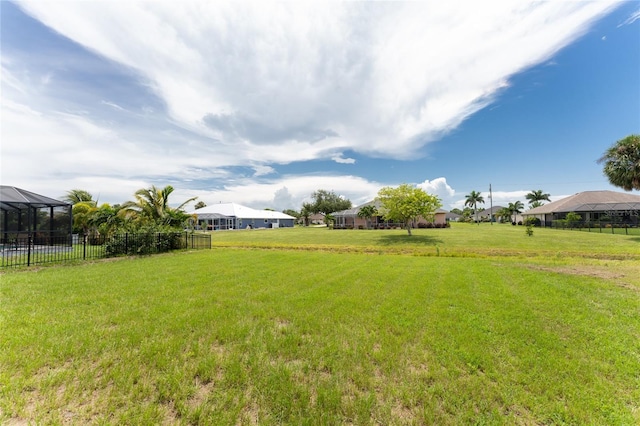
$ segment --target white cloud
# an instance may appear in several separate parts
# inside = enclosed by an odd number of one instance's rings
[[[18,6],[65,36],[110,59],[138,71],[166,105],[172,118],[185,127],[224,143],[241,144],[272,153],[274,146],[290,148],[283,154],[262,156],[264,162],[285,162],[322,157],[343,149],[374,155],[404,158],[459,125],[464,119],[490,103],[515,73],[547,59],[583,32],[588,24],[615,5],[611,2],[520,2],[513,4],[477,2],[414,2],[375,3],[257,2],[226,2],[186,1],[177,6],[172,2],[65,2],[62,8],[58,2],[24,1]]]
[[[258,165],[253,167],[255,172],[254,175],[256,177],[262,176],[274,173],[275,169],[270,166]]]
[[[453,197],[455,194],[455,190],[450,186],[449,186],[445,177],[441,177],[431,180],[426,180],[416,186],[422,189],[427,192],[439,196],[441,199]]]
[[[65,52],[64,67],[53,71],[48,51],[13,57],[10,50],[2,49],[2,182],[56,197],[61,189],[86,188],[109,203],[131,199],[134,190],[164,181],[176,186],[176,201],[198,195],[206,202],[233,201],[256,207],[297,208],[317,188],[335,190],[358,204],[371,200],[383,184],[355,176],[277,176],[275,165],[323,159],[353,165],[355,160],[336,153],[350,152],[379,157],[416,158],[423,146],[452,130],[473,113],[487,105],[509,84],[510,77],[530,66],[550,60],[553,54],[584,32],[592,21],[611,9],[614,2],[536,2],[499,3],[393,2],[186,2],[24,1],[16,5],[57,32],[131,72],[123,95],[111,90],[125,81],[121,74],[111,87],[92,82],[99,58],[86,65],[87,52]],[[442,177],[419,185],[455,203],[455,192]],[[255,170],[251,178],[235,175],[231,170],[238,166]],[[83,78],[66,74],[80,66]],[[216,187],[202,191],[208,181],[218,182]],[[26,64],[20,61],[35,57],[39,60]]]
[[[344,158],[341,153],[340,155],[336,155],[331,158],[331,159],[337,163],[344,164],[352,164],[356,163],[356,160],[352,158]]]
[[[359,177],[347,175],[333,175],[331,176],[285,176],[278,179],[266,182],[257,182],[250,180],[241,180],[225,185],[223,189],[201,190],[176,190],[176,199],[185,199],[195,196],[209,205],[221,202],[234,202],[256,208],[272,208],[276,210],[292,209],[299,210],[303,202],[311,201],[311,194],[318,189],[326,189],[351,200],[355,206],[374,199],[378,191],[384,185],[375,182],[371,182]]]

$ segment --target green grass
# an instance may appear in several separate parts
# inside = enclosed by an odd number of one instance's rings
[[[460,225],[450,229],[419,230],[410,239],[401,231],[337,231],[306,229],[213,233],[217,249],[7,272],[0,276],[0,420],[10,423],[199,424],[640,424],[640,242],[637,237],[535,229],[534,237],[526,237],[523,228]]]
[[[484,257],[489,256],[518,256],[548,258],[568,258],[617,259],[640,260],[640,236],[632,236],[594,233],[544,228],[534,228],[534,236],[527,237],[523,226],[454,223],[450,229],[414,229],[412,237],[407,238],[407,232],[403,230],[333,230],[326,228],[300,228],[272,230],[237,231],[212,232],[212,244],[216,247],[250,246],[263,248],[328,250],[397,253],[410,253],[419,255],[460,256]]]

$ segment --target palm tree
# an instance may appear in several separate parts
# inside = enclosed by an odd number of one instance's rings
[[[531,192],[525,195],[525,199],[529,200],[530,208],[538,207],[544,205],[542,201],[550,201],[550,194],[545,193],[541,190],[532,190]]]
[[[500,209],[496,214],[503,222],[510,221],[511,217],[511,211],[508,207],[504,207]]]
[[[121,211],[128,217],[141,222],[149,222],[161,225],[178,226],[185,222],[190,216],[182,211],[183,207],[190,202],[195,200],[198,197],[193,197],[187,200],[174,209],[169,206],[169,195],[175,190],[172,186],[168,185],[162,189],[157,188],[153,185],[149,188],[137,190],[135,194],[136,201],[129,201],[124,203]]]
[[[374,204],[370,204],[362,207],[357,213],[358,217],[363,218],[366,220],[367,224],[367,229],[370,228],[370,219],[378,215],[378,213],[377,209]]]
[[[598,163],[604,163],[603,171],[612,185],[620,187],[627,191],[636,190],[640,190],[640,135],[633,134],[618,141],[606,151],[602,157],[598,160]]]
[[[73,223],[73,227],[76,232],[81,231],[83,235],[89,235],[92,230],[92,223],[93,215],[96,213],[97,209],[94,201],[81,201],[74,203],[72,209]]]
[[[514,217],[512,223],[516,224],[517,214],[521,213],[523,208],[524,208],[524,204],[520,201],[516,201],[515,203],[509,203],[508,207],[507,207]]]
[[[466,200],[465,201],[465,206],[473,207],[471,206],[473,206],[476,218],[476,221],[479,225],[477,214],[477,203],[481,203],[484,204],[484,199],[481,194],[480,192],[472,191],[469,193],[471,194],[465,195]]]
[[[313,207],[311,204],[307,203],[303,203],[300,213],[300,217],[301,219],[302,217],[304,226],[308,226],[310,217],[312,215],[312,211]]]
[[[97,202],[93,200],[92,194],[85,190],[78,189],[74,189],[67,192],[67,193],[63,198],[63,200],[75,205],[76,204],[82,202],[91,204],[95,207],[97,204]]]

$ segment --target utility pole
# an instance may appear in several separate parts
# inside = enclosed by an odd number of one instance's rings
[[[489,197],[490,201],[490,213],[491,211],[490,218],[490,224],[493,225],[493,211],[492,194],[492,189],[491,184],[490,182],[490,187],[489,189],[490,193]]]

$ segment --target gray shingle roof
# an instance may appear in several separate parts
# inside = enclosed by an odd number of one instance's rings
[[[523,215],[534,215],[558,213],[577,211],[594,211],[640,209],[640,195],[605,190],[603,191],[587,191],[579,193],[573,195],[524,212]]]

